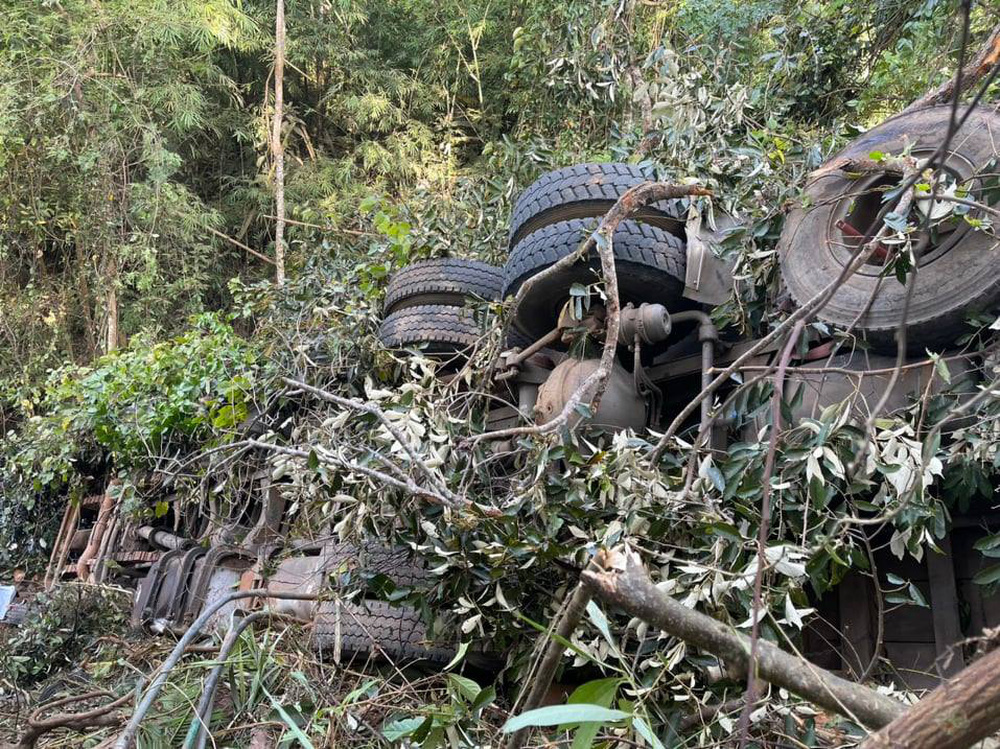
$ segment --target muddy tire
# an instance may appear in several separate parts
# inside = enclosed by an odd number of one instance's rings
[[[514,208],[510,227],[509,248],[514,248],[527,236],[547,226],[575,218],[598,218],[604,215],[629,188],[655,179],[654,175],[633,165],[617,163],[597,163],[569,166],[545,174],[528,187],[519,197]],[[640,210],[632,219],[658,227],[678,237],[684,237],[685,216],[687,200],[678,199],[658,202]]]
[[[392,276],[387,287],[383,310],[387,315],[398,310],[421,305],[449,305],[462,306],[470,299],[496,300],[500,295],[503,279],[502,269],[482,262],[462,259],[447,258],[418,261],[403,268]]]
[[[685,245],[682,240],[658,228],[635,221],[623,221],[613,236],[613,243],[621,304],[655,302],[676,310],[683,293],[686,261]],[[547,226],[523,239],[511,253],[505,267],[504,297],[515,295],[528,279],[576,250],[592,229],[593,220],[572,219]],[[561,307],[569,296],[569,289],[574,283],[590,284],[599,278],[600,262],[597,252],[593,251],[590,258],[547,278],[532,288],[516,310],[515,324],[534,341],[555,327]]]
[[[898,177],[875,175],[853,180],[836,166],[848,159],[867,158],[872,151],[898,155],[910,143],[914,157],[927,158],[943,140],[948,127],[950,107],[934,107],[894,117],[866,133],[810,177],[805,191],[807,207],[794,209],[788,217],[778,245],[782,277],[795,303],[804,304],[837,278],[859,244],[836,226],[843,220],[864,235],[872,235],[877,228],[873,226],[885,189],[899,183]],[[965,319],[969,314],[996,306],[1000,301],[1000,242],[983,232],[973,230],[966,222],[956,218],[933,240],[920,259],[906,328],[908,349],[915,354],[927,348],[948,347],[966,330]],[[905,286],[892,277],[882,278],[883,266],[874,263],[864,266],[844,283],[817,317],[835,326],[848,327],[872,298],[871,308],[861,317],[855,330],[876,349],[890,354],[896,350],[895,334],[904,306]],[[982,194],[982,184],[976,176],[996,158],[994,133],[1000,130],[1000,116],[984,108],[975,111],[955,137],[943,164],[950,177],[969,188],[973,199]]]
[[[419,347],[429,356],[449,356],[469,351],[484,333],[471,310],[462,307],[447,305],[424,305],[400,309],[386,316],[379,330],[380,341],[389,349],[409,349]]]

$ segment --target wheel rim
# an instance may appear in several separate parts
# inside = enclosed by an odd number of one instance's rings
[[[870,237],[879,229],[875,224],[886,190],[898,186],[899,177],[882,174],[856,180],[856,187],[838,201],[831,212],[827,223],[825,249],[840,267],[845,267],[852,261],[864,237]],[[928,265],[952,250],[970,228],[960,217],[953,214],[950,220],[956,224],[947,227],[944,221],[939,224],[947,231],[939,231],[937,239],[933,238],[917,261],[918,268]],[[941,168],[948,179],[966,188],[974,196],[978,193],[979,183],[974,164],[961,154],[950,152]],[[876,255],[858,269],[855,274],[876,277],[884,274],[885,262]],[[914,149],[911,155],[916,158],[929,158],[935,149],[926,147]],[[846,224],[850,229],[842,228]]]

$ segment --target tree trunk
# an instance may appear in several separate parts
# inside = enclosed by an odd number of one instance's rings
[[[904,714],[863,742],[859,749],[964,749],[1000,730],[1000,648],[979,660],[923,698]]]
[[[107,331],[105,352],[110,353],[118,348],[119,324],[119,309],[117,297],[117,290],[114,284],[114,280],[112,277],[108,291],[107,298]]]
[[[284,0],[276,0],[275,47],[274,78],[275,82],[274,109],[272,128],[271,145],[275,166],[275,208],[276,212],[275,247],[276,282],[280,287],[285,281],[284,250],[285,213],[284,192],[284,155],[281,135],[283,114],[283,75],[285,55],[285,17]]]

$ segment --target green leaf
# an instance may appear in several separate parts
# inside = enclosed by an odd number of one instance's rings
[[[981,571],[973,578],[973,582],[980,585],[988,585],[1000,581],[1000,563],[987,568]]]
[[[469,648],[470,644],[469,642],[464,642],[459,645],[458,651],[452,660],[445,666],[444,671],[448,671],[455,667],[465,656]]]
[[[610,707],[619,687],[625,681],[619,677],[611,677],[603,679],[593,680],[580,685],[572,692],[568,699],[568,704],[594,704],[604,707]]]
[[[412,717],[397,720],[385,725],[382,730],[383,735],[389,742],[396,742],[403,738],[412,734],[424,723],[425,719],[421,717]]]
[[[977,540],[974,544],[974,549],[981,551],[992,549],[1000,546],[1000,532]]]
[[[526,727],[539,726],[556,726],[565,724],[618,722],[628,718],[629,714],[619,710],[610,709],[591,704],[569,704],[538,708],[514,717],[507,721],[502,730],[506,733],[511,733]]]
[[[951,374],[945,360],[939,357],[935,357],[935,369],[945,383],[950,384],[951,382]]]
[[[481,690],[479,694],[473,702],[470,709],[474,713],[482,709],[493,702],[496,698],[496,692],[494,687],[490,686]]]
[[[665,749],[664,745],[652,730],[645,720],[637,716],[633,718],[633,726],[638,734],[650,744],[655,749]]]
[[[909,583],[909,589],[910,596],[912,601],[917,605],[925,608],[929,608],[929,605],[922,593],[913,583]]]
[[[608,643],[615,647],[615,642],[610,632],[608,621],[605,615],[598,605],[592,599],[587,605],[586,609],[588,616],[604,637]]]
[[[467,701],[472,702],[477,698],[482,688],[473,680],[469,678],[455,674],[449,674],[447,676],[452,693],[457,693],[464,697]]]
[[[281,704],[272,694],[262,687],[263,690],[270,700],[274,708],[295,738],[301,745],[307,749],[315,749],[308,737],[302,730],[291,716],[289,715]]]
[[[568,699],[568,704],[594,704],[606,708],[611,706],[617,693],[619,687],[624,680],[617,677],[611,677],[591,681],[577,687]],[[587,723],[580,726],[576,731],[571,749],[590,749],[601,727],[601,723]]]

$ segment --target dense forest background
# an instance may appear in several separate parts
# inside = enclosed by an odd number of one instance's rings
[[[496,1],[481,3],[289,2],[285,143],[288,161],[289,247],[295,276],[318,264],[340,263],[364,275],[373,290],[391,267],[423,255],[499,256],[511,195],[546,168],[589,159],[648,160],[673,179],[704,179],[740,218],[755,221],[778,215],[787,190],[841,138],[892,113],[949,72],[957,42],[953,3],[892,1],[861,5],[843,2],[524,3]],[[8,3],[3,11],[0,165],[3,172],[0,272],[4,315],[0,359],[4,420],[17,419],[47,370],[67,362],[86,363],[139,337],[164,338],[185,329],[192,314],[239,311],[234,289],[270,277],[270,267],[221,235],[273,256],[273,175],[267,146],[274,8],[268,3],[240,2],[62,2]],[[974,30],[987,21],[988,7],[978,7]],[[111,317],[119,319],[117,341],[107,337]]]
[[[274,284],[274,171],[268,139],[273,105],[274,4],[257,0],[40,0],[2,3],[0,28],[0,571],[33,571],[43,566],[65,502],[118,480],[124,505],[139,513],[166,513],[156,470],[231,440],[252,413],[268,413],[282,392],[280,376],[320,373],[372,398],[399,398],[414,411],[413,428],[444,427],[427,404],[439,391],[380,349],[374,337],[386,278],[414,258],[456,256],[503,262],[512,200],[542,171],[572,163],[610,160],[643,163],[669,182],[700,182],[715,192],[705,209],[738,219],[724,246],[736,259],[736,294],[715,316],[743,333],[758,331],[778,312],[773,257],[786,203],[797,198],[806,174],[852,137],[953,75],[960,41],[959,3],[942,0],[827,1],[715,0],[586,2],[581,0],[288,0],[284,106],[288,282]],[[612,485],[634,469],[635,492],[653,482],[623,449],[600,472],[556,480],[535,497],[531,519],[454,542],[483,553],[483,569],[559,558],[583,537],[615,542],[630,528],[632,507]],[[756,520],[730,525],[722,517],[716,526],[700,527],[696,547],[733,569],[749,560]],[[490,616],[471,618],[473,591],[488,589],[487,576],[452,579],[434,595],[473,624],[463,633],[523,642],[528,626],[506,636]],[[63,638],[52,648],[53,625],[25,636],[14,682],[40,680],[73,645]],[[981,455],[957,465],[943,486],[965,496],[992,491],[985,477],[995,468]],[[901,516],[900,544],[918,546],[925,528],[943,527],[942,512],[928,496]],[[374,531],[394,523],[395,512],[370,508],[342,518],[338,530]],[[342,487],[325,474],[302,493],[321,516]],[[989,1],[972,10],[970,49],[992,28],[999,5]],[[823,569],[847,565],[858,546],[843,540],[848,557],[826,556]],[[425,388],[387,395],[409,373]],[[578,503],[596,485],[601,498],[598,511]],[[226,465],[210,481],[235,483],[240,477]],[[405,531],[426,541],[429,530],[414,519]],[[479,543],[510,544],[491,560]],[[725,470],[727,480],[749,469],[738,462]],[[787,597],[794,621],[800,595]],[[733,538],[744,546],[721,552]],[[189,482],[204,490],[205,474]]]

